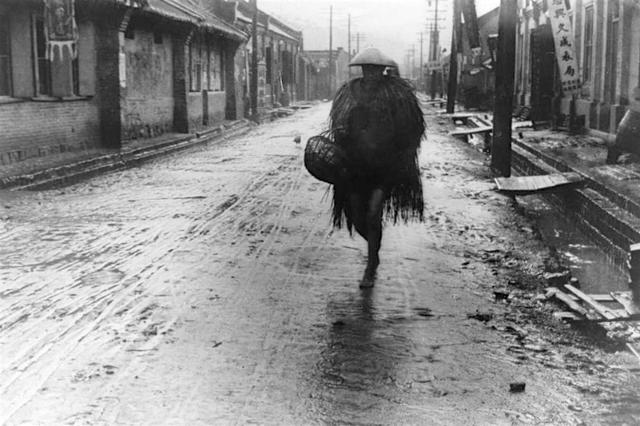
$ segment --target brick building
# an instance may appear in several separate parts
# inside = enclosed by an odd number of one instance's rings
[[[305,75],[299,73],[299,66],[303,44],[302,32],[294,29],[271,15],[259,10],[257,23],[258,49],[258,108],[262,110],[275,107],[279,105],[287,106],[292,102],[304,99],[304,93],[298,93],[298,87],[305,87],[303,79]],[[253,17],[254,13],[250,3],[243,0],[209,0],[214,7],[214,11],[229,23],[243,30],[247,34],[251,34]],[[247,104],[249,95],[249,74],[251,69],[252,43],[249,38],[243,50],[244,60],[238,63],[244,65],[241,71],[244,84],[244,97]]]
[[[591,131],[606,137],[616,133],[620,121],[631,103],[640,101],[640,2],[636,0],[566,0],[554,5],[553,17],[566,17],[566,26],[556,27],[555,36],[561,31],[569,37],[558,39],[563,46],[572,45],[564,59],[576,59],[577,68],[569,65],[560,68],[555,44],[553,24],[546,9],[546,1],[519,0],[519,19],[517,39],[516,88],[516,100],[518,105],[530,107],[533,118],[539,120],[566,119],[570,114],[573,98],[578,121]],[[569,74],[579,82],[569,90],[564,90],[563,81]]]
[[[3,131],[0,137],[0,160],[2,164],[63,151],[77,151],[95,147],[119,148],[129,139],[150,137],[169,132],[188,132],[238,117],[242,102],[238,97],[234,60],[237,50],[248,38],[243,32],[216,17],[197,0],[4,0],[0,5],[0,121]]]

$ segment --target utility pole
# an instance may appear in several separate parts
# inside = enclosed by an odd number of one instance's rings
[[[332,5],[330,5],[330,23],[329,46],[329,70],[328,87],[328,99],[331,99],[333,91],[332,92],[333,74],[333,60],[332,47],[333,43],[332,24],[333,12]]]
[[[424,71],[423,50],[423,32],[420,32],[420,60],[419,83],[418,88],[423,90],[424,78]]]
[[[453,113],[455,108],[455,102],[457,91],[458,57],[457,59],[458,51],[457,47],[458,43],[460,20],[460,0],[453,0],[453,13],[451,45],[449,67],[449,77],[447,95],[447,113]],[[517,3],[512,0],[500,0],[510,2]]]
[[[511,173],[511,152],[513,96],[514,82],[517,11],[517,3],[512,0],[501,0],[499,19],[497,55],[497,60],[495,72],[495,99],[494,112],[491,167],[493,171],[504,177],[509,177]]]
[[[438,22],[439,4],[438,0],[435,1],[434,23],[432,27],[431,42],[431,56],[430,60],[434,63],[439,59],[439,35]],[[431,100],[435,99],[436,89],[437,74],[437,70],[433,69],[431,72],[431,89]],[[454,4],[454,13],[455,11],[456,5]],[[460,0],[454,0],[454,3],[458,1]]]
[[[258,121],[258,51],[258,35],[257,31],[258,13],[257,0],[251,0],[252,9],[253,9],[252,25],[251,29],[252,33],[252,49],[251,64],[250,87],[250,93],[251,115],[253,120]]]
[[[411,60],[412,73],[411,71],[412,77],[416,78],[415,77],[415,65],[416,53],[415,44],[412,44],[411,53],[412,62]]]
[[[352,15],[348,14],[348,60],[350,64],[352,56],[351,47],[351,16]],[[349,66],[348,69],[348,74],[349,80],[351,77],[351,68],[353,68]]]

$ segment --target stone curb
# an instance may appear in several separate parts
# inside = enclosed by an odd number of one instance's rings
[[[585,184],[580,187],[564,191],[550,192],[544,195],[550,202],[560,209],[570,218],[576,222],[584,233],[597,244],[620,269],[626,271],[626,262],[630,244],[640,241],[640,217],[627,207],[635,203],[587,174],[573,168],[553,157],[540,151],[520,140],[514,140],[512,154],[514,169],[525,175],[565,172],[576,172],[585,178]]]
[[[0,189],[21,190],[35,190],[44,189],[71,184],[83,179],[101,174],[106,172],[135,166],[155,158],[210,142],[224,140],[230,137],[239,135],[249,130],[254,124],[248,120],[240,120],[233,123],[186,135],[152,145],[135,148],[112,154],[107,154],[92,158],[39,171],[31,174],[8,177],[0,180]]]

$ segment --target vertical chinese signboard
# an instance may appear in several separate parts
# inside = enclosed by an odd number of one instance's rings
[[[76,45],[77,47],[78,33],[75,20],[75,15],[74,0],[44,0],[45,12],[45,30],[47,45],[47,57],[50,61],[54,61],[57,54],[61,60],[64,56],[66,50],[71,58],[75,58],[77,55]]]
[[[551,24],[553,34],[556,56],[563,93],[568,94],[574,94],[580,87],[580,80],[577,61],[574,48],[574,39],[571,21],[564,0],[547,0],[548,14]]]

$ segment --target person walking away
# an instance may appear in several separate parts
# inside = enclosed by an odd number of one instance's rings
[[[345,83],[337,92],[330,113],[328,135],[346,154],[346,174],[333,185],[333,225],[340,229],[345,222],[349,233],[354,228],[367,242],[367,264],[360,284],[361,288],[373,287],[376,279],[382,235],[383,220],[393,222],[415,220],[422,221],[424,205],[418,158],[418,151],[425,128],[424,118],[412,85],[393,73],[385,75],[385,69],[397,65],[376,48],[368,48],[356,55],[349,66],[362,66],[362,76]]]

